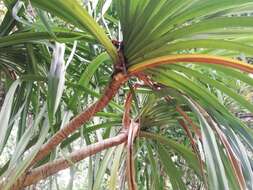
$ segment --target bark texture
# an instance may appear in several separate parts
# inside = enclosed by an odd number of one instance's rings
[[[69,167],[73,164],[84,159],[101,151],[109,148],[123,143],[127,141],[127,137],[128,135],[127,131],[123,131],[123,132],[116,136],[87,146],[79,150],[75,151],[68,156],[68,159],[64,159],[62,158],[34,169],[27,173],[27,175],[20,178],[17,182],[11,189],[12,190],[18,190],[30,185],[35,184],[39,181],[48,177],[56,173]],[[71,159],[71,163],[69,162]]]
[[[122,73],[118,73],[113,75],[113,77],[110,83],[99,100],[81,113],[75,117],[66,125],[60,130],[44,145],[42,147],[38,152],[36,156],[27,169],[27,171],[18,179],[16,184],[11,188],[14,190],[18,190],[22,189],[21,184],[27,186],[33,182],[35,183],[40,180],[61,170],[69,167],[69,163],[65,160],[61,159],[49,164],[35,169],[31,171],[28,170],[36,163],[48,155],[51,151],[71,134],[92,118],[96,113],[100,111],[105,107],[106,107],[111,100],[117,93],[121,86],[128,80],[128,76]],[[82,150],[81,156],[77,156],[80,154],[77,151],[73,156],[73,162],[76,162],[87,157],[88,156],[94,154],[99,151],[112,146],[116,146],[114,144],[110,145],[107,144],[103,145],[99,144],[95,144],[94,143],[95,147],[92,146],[85,150],[87,147]],[[0,184],[0,189],[4,186],[4,182]],[[95,149],[94,153],[90,150]],[[53,165],[57,165],[54,168]],[[108,143],[107,141],[104,143]]]
[[[121,73],[115,74],[111,82],[107,88],[106,88],[104,93],[102,97],[95,103],[87,109],[78,115],[74,118],[63,128],[56,133],[55,134],[40,150],[37,154],[34,160],[32,161],[31,166],[35,164],[38,161],[42,159],[47,155],[58,145],[72,133],[78,129],[79,128],[86,122],[90,120],[97,112],[102,110],[105,106],[107,106],[110,101],[116,94],[121,86],[122,85],[127,81],[128,77]]]

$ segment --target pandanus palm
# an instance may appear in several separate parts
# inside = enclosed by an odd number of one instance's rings
[[[31,0],[23,5],[34,10],[33,21],[27,22],[26,11],[13,1],[5,1],[8,11],[1,25],[0,53],[1,67],[7,72],[8,86],[12,82],[5,100],[0,116],[2,123],[0,130],[0,150],[2,154],[12,130],[17,126],[17,144],[13,154],[1,169],[2,180],[1,189],[17,189],[34,184],[43,179],[71,166],[75,163],[103,150],[108,149],[102,161],[95,181],[89,180],[89,189],[101,189],[103,176],[108,166],[111,177],[109,189],[124,188],[127,180],[128,189],[161,189],[169,187],[176,189],[187,189],[188,180],[182,172],[192,171],[204,189],[253,189],[252,155],[253,145],[253,131],[231,112],[229,102],[249,112],[253,112],[253,105],[238,93],[238,84],[252,87],[253,81],[249,73],[253,73],[253,66],[247,63],[247,56],[251,56],[253,52],[251,31],[252,32],[252,16],[240,16],[253,10],[253,3],[249,0],[158,0],[130,0],[98,1],[95,8],[88,7],[89,12],[74,0],[44,0]],[[85,138],[87,144],[91,143],[94,131],[105,128],[104,140],[84,147],[71,153],[67,157],[59,158],[55,155],[57,147],[69,147],[76,139]],[[105,118],[103,124],[97,124],[93,116]],[[114,39],[110,39],[103,28],[97,23],[101,23]],[[27,118],[33,118],[32,127],[28,127]],[[117,171],[120,175],[121,183],[116,185]],[[70,111],[76,115],[65,114],[63,109]],[[84,104],[92,104],[83,111]],[[15,78],[9,76],[10,72],[14,72]],[[64,60],[67,54],[69,58],[66,64]],[[112,126],[120,127],[112,131]],[[86,124],[96,123],[92,127]]]

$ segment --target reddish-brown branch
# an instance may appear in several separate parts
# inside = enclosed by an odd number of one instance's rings
[[[124,73],[121,72],[114,74],[112,80],[106,89],[102,96],[98,101],[81,113],[75,117],[66,125],[60,130],[44,145],[42,147],[39,151],[34,159],[31,163],[27,170],[18,180],[18,182],[22,181],[26,175],[30,176],[30,174],[29,169],[37,162],[42,159],[47,155],[58,145],[72,133],[79,128],[99,111],[103,109],[106,105],[107,106],[110,101],[116,94],[121,86],[128,80],[128,76]],[[38,174],[35,173],[34,175]],[[0,186],[2,185],[1,183]]]
[[[176,106],[176,111],[179,112],[180,115],[191,125],[193,130],[199,139],[202,141],[202,137],[200,129],[196,126],[189,116],[184,112],[180,106]]]
[[[139,124],[132,120],[130,115],[132,99],[132,94],[133,93],[129,92],[125,101],[125,109],[122,121],[123,127],[123,129],[128,131],[128,138],[126,143],[127,153],[126,165],[127,173],[126,172],[127,176],[128,188],[130,190],[137,190],[137,187],[135,179],[135,168],[134,164],[133,147],[133,143],[136,136],[138,132],[139,128]]]
[[[126,82],[128,78],[125,74],[119,73],[117,73],[113,78],[111,82],[107,88],[106,88],[104,93],[102,97],[95,103],[87,109],[78,115],[74,118],[63,128],[54,135],[40,150],[33,161],[32,160],[31,166],[35,164],[38,161],[42,159],[52,151],[52,150],[72,133],[79,128],[80,128],[80,126],[86,122],[99,111],[103,109],[110,101],[116,94],[121,86],[122,85]]]
[[[127,172],[127,176],[128,186],[129,190],[137,190],[137,185],[135,179],[135,170],[134,161],[133,148],[133,144],[135,137],[136,137],[139,130],[139,124],[131,120],[131,121],[128,132],[127,147],[127,168],[126,166]]]
[[[186,133],[190,140],[193,150],[195,153],[198,159],[200,166],[200,168],[201,174],[203,178],[204,184],[207,190],[208,184],[207,186],[207,181],[204,170],[204,164],[202,160],[196,144],[194,140],[190,130],[189,128],[184,121],[185,120],[180,119],[182,120],[178,120],[179,124],[183,127]]]
[[[184,112],[180,106],[176,106],[176,111],[191,125],[193,130],[199,139],[202,140],[201,132],[200,130],[194,123],[188,115]],[[159,90],[156,86],[156,84],[152,83],[154,82],[150,80],[146,75],[142,73],[138,73],[138,75],[137,75],[139,79],[140,79],[146,84],[153,90],[157,91]],[[168,96],[166,96],[165,99],[166,101],[170,101],[171,98]],[[157,86],[160,88],[162,88],[162,86]]]
[[[23,177],[29,175],[30,177],[29,169],[37,162],[42,159],[47,155],[58,145],[64,140],[72,133],[79,128],[99,111],[103,109],[106,105],[107,106],[110,101],[116,94],[121,86],[128,80],[128,76],[122,73],[118,73],[113,76],[112,80],[100,99],[95,103],[84,111],[75,117],[66,125],[60,130],[44,145],[42,147],[39,151],[34,159],[31,163],[27,170],[17,181],[21,182],[20,181],[25,178]],[[3,184],[0,184],[0,188],[1,188]]]
[[[130,121],[131,119],[130,114],[132,99],[132,95],[133,94],[129,93],[128,94],[125,101],[124,112],[122,122],[124,128],[127,129],[128,129],[130,125]]]
[[[91,145],[89,145],[79,150],[75,151],[68,156],[67,155],[68,159],[61,158],[56,160],[52,162],[39,167],[32,170],[25,176],[24,176],[18,180],[16,184],[10,189],[15,190],[17,190],[30,185],[34,184],[43,179],[69,167],[74,163],[78,162],[84,159],[101,151],[109,148],[123,143],[127,141],[127,135],[128,137],[127,131],[121,131],[123,132],[116,136]]]
[[[197,154],[199,152],[196,150],[198,150],[194,139],[189,128],[184,121],[185,120],[179,119],[178,122],[183,128],[185,130],[186,134],[189,138],[193,149]]]

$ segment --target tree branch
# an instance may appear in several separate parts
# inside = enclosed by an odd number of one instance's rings
[[[121,86],[122,85],[128,80],[127,76],[121,73],[117,73],[113,78],[108,87],[106,88],[104,93],[102,97],[95,103],[87,109],[78,115],[74,118],[63,128],[56,133],[55,134],[39,151],[34,159],[31,163],[30,166],[34,165],[36,162],[42,159],[52,151],[52,150],[72,133],[79,128],[80,128],[80,126],[86,122],[92,117],[99,111],[103,109],[106,105],[107,106],[110,101],[116,94]]]
[[[114,137],[89,145],[79,150],[72,152],[68,157],[68,159],[61,158],[34,169],[29,172],[24,176],[23,176],[18,180],[16,184],[12,186],[11,190],[18,190],[30,185],[34,184],[43,179],[69,167],[74,163],[75,163],[84,159],[101,151],[120,144],[127,141],[127,135],[128,137],[127,131],[123,131],[118,135]],[[71,159],[71,164],[70,162]]]

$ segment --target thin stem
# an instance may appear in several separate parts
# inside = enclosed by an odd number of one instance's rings
[[[184,112],[180,106],[176,106],[176,111],[179,112],[180,115],[191,125],[193,130],[199,139],[202,141],[202,137],[201,132],[200,130],[188,115]]]
[[[189,137],[192,147],[192,148],[196,155],[200,165],[200,168],[201,174],[203,178],[205,188],[207,189],[208,185],[207,186],[207,181],[206,176],[204,170],[204,166],[203,162],[201,158],[200,152],[199,152],[196,144],[194,140],[190,130],[189,128],[184,121],[185,120],[180,119],[182,120],[178,120],[179,124],[182,126],[185,131],[187,136]]]
[[[131,120],[131,121],[128,132],[127,147],[127,157],[126,162],[127,176],[128,186],[129,190],[137,190],[137,186],[135,178],[135,170],[134,161],[133,148],[133,144],[135,137],[136,137],[139,130],[139,124]]]

